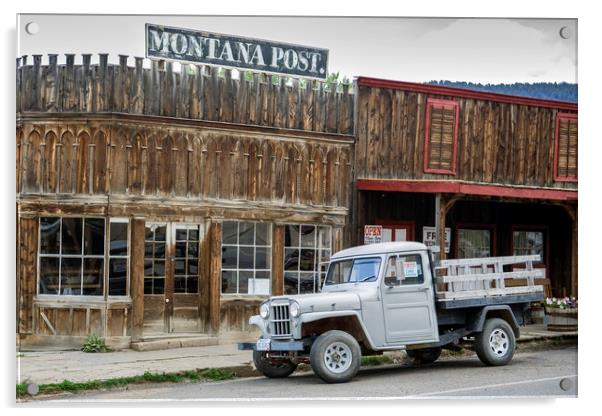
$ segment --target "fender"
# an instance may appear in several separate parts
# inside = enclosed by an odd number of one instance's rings
[[[467,322],[467,329],[471,332],[482,332],[485,321],[488,315],[495,315],[504,318],[512,328],[516,338],[520,338],[520,333],[519,326],[512,310],[509,305],[492,305],[483,307],[482,309]],[[489,312],[495,312],[492,314]]]
[[[376,347],[368,332],[358,311],[326,311],[322,312],[310,312],[301,314],[300,319],[301,323],[306,323],[313,322],[318,320],[330,318],[347,317],[355,317],[359,323],[360,327],[363,332],[365,337],[368,342],[369,346],[374,350],[376,350]]]

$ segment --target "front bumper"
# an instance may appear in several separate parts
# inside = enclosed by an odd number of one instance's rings
[[[304,345],[302,341],[283,341],[271,340],[270,345],[270,351],[304,351]],[[238,350],[255,350],[257,343],[245,342],[243,343],[238,343]]]

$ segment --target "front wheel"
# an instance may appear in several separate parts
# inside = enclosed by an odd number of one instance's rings
[[[254,350],[253,353],[253,359],[256,369],[268,378],[283,378],[287,377],[294,372],[298,365],[289,360],[286,359],[270,360],[265,352]]]
[[[486,321],[482,332],[477,335],[475,339],[475,349],[478,357],[484,364],[492,366],[498,366],[507,364],[512,358],[515,350],[515,338],[514,333],[511,327],[505,320],[498,318],[493,318]]]
[[[411,360],[413,365],[417,365],[428,364],[435,362],[440,356],[441,352],[441,348],[427,348],[423,349],[411,350],[406,350],[407,355]]]
[[[332,330],[320,335],[312,345],[310,353],[310,360],[311,366],[315,374],[328,383],[341,383],[349,381],[356,375],[359,370],[361,362],[361,350],[359,345],[353,336],[345,332],[336,330]]]

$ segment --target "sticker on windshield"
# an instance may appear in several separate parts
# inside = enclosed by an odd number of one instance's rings
[[[408,278],[413,277],[418,277],[418,266],[417,262],[403,262],[403,271],[404,277]]]

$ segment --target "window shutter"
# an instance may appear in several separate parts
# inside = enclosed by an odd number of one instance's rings
[[[577,156],[578,126],[576,114],[567,114],[559,113],[557,117],[556,134],[555,179],[562,181],[571,181],[577,179]]]
[[[433,100],[429,100],[427,104],[427,129],[425,149],[425,172],[430,173],[438,173],[455,175],[455,146],[457,139],[457,125],[458,103],[453,101]]]

